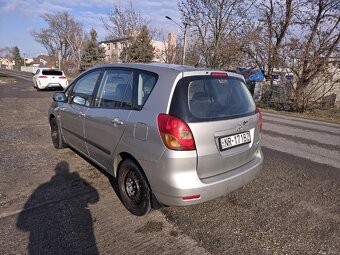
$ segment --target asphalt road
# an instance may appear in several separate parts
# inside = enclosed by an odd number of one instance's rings
[[[55,150],[50,140],[50,131],[47,119],[47,111],[53,92],[37,92],[29,81],[18,79],[16,83],[0,85],[0,254],[340,254],[340,125],[291,118],[270,114],[264,114],[263,150],[265,157],[264,168],[259,178],[243,188],[223,197],[200,205],[188,207],[163,208],[143,217],[133,216],[124,208],[115,191],[115,181],[69,149]]]

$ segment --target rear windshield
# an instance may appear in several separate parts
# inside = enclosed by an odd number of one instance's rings
[[[63,75],[62,71],[56,70],[42,70],[42,74],[45,75],[50,75],[61,76]]]
[[[251,115],[255,113],[255,104],[245,84],[242,79],[230,77],[194,76],[181,79],[176,88],[174,94],[170,109],[170,114],[177,116],[188,122],[210,121],[235,118]]]

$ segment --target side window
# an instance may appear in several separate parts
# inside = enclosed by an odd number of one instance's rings
[[[98,70],[93,72],[92,72],[84,76],[77,81],[71,93],[71,99],[72,103],[89,106],[91,101],[94,89],[97,81],[101,72],[102,71]]]
[[[150,94],[157,81],[158,77],[156,74],[147,72],[140,72],[138,76],[137,103],[138,106],[141,107],[144,105]]]
[[[95,107],[108,108],[131,108],[132,104],[132,92],[133,72],[128,70],[121,70],[119,69],[115,70],[106,70],[104,74],[96,97],[95,102]]]

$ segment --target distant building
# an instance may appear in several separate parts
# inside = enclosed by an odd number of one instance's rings
[[[121,38],[103,41],[100,42],[100,44],[105,50],[105,52],[106,60],[111,63],[114,62],[122,62],[121,58],[120,57],[122,52],[124,48],[128,47],[133,37],[127,37],[125,38]],[[176,35],[171,33],[169,33],[168,37],[168,41],[166,42],[154,40],[151,41],[152,45],[154,48],[154,55],[153,62],[164,63],[168,57],[167,54],[167,49],[170,47],[176,47]],[[133,34],[136,35],[136,33]]]
[[[54,68],[57,66],[57,59],[55,57],[46,55],[40,55],[36,57],[35,57],[31,63],[32,65],[41,67]]]
[[[9,57],[0,57],[0,68],[11,70],[13,70],[14,64],[15,66],[15,60],[14,62],[13,58]]]

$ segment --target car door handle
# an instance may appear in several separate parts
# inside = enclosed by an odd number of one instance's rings
[[[81,118],[85,116],[85,113],[81,112],[78,114],[79,119],[80,118]]]
[[[123,122],[118,118],[115,118],[111,120],[111,124],[112,123],[115,125],[122,125],[125,123]]]

